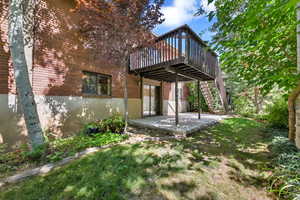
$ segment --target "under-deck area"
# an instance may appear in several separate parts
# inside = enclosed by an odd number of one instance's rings
[[[140,76],[143,88],[143,78],[151,79],[157,81],[175,83],[175,116],[174,121],[176,125],[181,125],[179,122],[178,97],[178,82],[185,81],[198,81],[198,101],[200,101],[200,81],[206,81],[215,80],[218,75],[219,71],[218,61],[216,53],[209,48],[205,42],[201,40],[199,36],[188,26],[185,25],[178,28],[156,38],[155,42],[151,45],[139,49],[130,56],[130,72]],[[198,119],[201,118],[200,114],[201,110],[200,106],[200,102],[198,102],[199,108]],[[142,98],[142,105],[143,103],[143,96]],[[160,103],[161,107],[162,103]],[[142,116],[144,116],[143,112]]]

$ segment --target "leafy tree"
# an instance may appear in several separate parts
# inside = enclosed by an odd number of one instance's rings
[[[14,70],[14,74],[18,96],[19,101],[23,112],[29,137],[33,147],[39,146],[44,143],[43,133],[41,127],[35,101],[34,96],[30,82],[29,77],[25,54],[25,47],[31,45],[30,42],[32,38],[32,30],[34,21],[32,15],[35,4],[35,0],[11,0],[9,6],[9,43],[10,49]]]
[[[242,0],[233,1],[229,0],[216,0],[215,4],[217,8],[216,16],[218,20],[213,26],[213,30],[217,32],[214,39],[217,49],[221,54],[222,68],[238,76],[237,77],[242,78],[250,84],[254,84],[261,87],[264,93],[268,93],[276,85],[284,89],[288,94],[295,86],[299,77],[296,72],[296,19],[294,7],[289,4],[287,0],[268,0],[264,1],[256,0],[252,0],[248,1]]]
[[[229,73],[227,73],[228,78],[227,78],[226,82],[226,86],[230,89],[230,93],[234,103],[235,111],[241,114],[246,114],[248,111],[250,115],[256,113],[254,114],[259,114],[262,110],[262,109],[264,102],[264,97],[266,97],[261,94],[261,92],[260,88],[254,85],[249,86],[249,84],[245,81],[241,79],[238,79],[234,76]]]
[[[296,27],[297,23],[296,16],[295,7],[298,0],[234,0],[214,0],[216,11],[207,14],[210,19],[217,16],[217,22],[213,24],[212,30],[216,32],[213,42],[220,55],[223,70],[232,73],[236,77],[245,81],[250,86],[255,86],[260,88],[262,94],[266,94],[276,87],[283,89],[285,96],[291,95],[299,80],[299,76],[296,65],[297,61],[296,50]],[[295,138],[290,133],[290,139]],[[213,3],[213,0],[208,1]]]
[[[249,85],[248,82],[242,79],[238,79],[234,76],[227,72],[226,87],[229,89],[235,112],[241,114],[245,116],[250,116],[261,117],[268,113],[266,109],[273,101],[278,99],[282,97],[284,93],[283,90],[276,87],[267,94],[262,94],[260,87],[253,85]],[[287,120],[287,116],[285,116]]]
[[[112,63],[123,67],[124,89],[125,121],[127,128],[128,114],[127,76],[129,60],[130,54],[134,52],[138,47],[150,45],[154,37],[151,33],[151,30],[157,25],[163,22],[162,15],[160,8],[164,1],[162,0],[114,0],[108,1],[104,0],[90,1],[78,0],[78,5],[77,12],[81,14],[81,32],[85,35],[87,40],[102,58]]]

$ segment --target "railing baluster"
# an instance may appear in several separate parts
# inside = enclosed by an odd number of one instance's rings
[[[195,58],[196,54],[195,49],[195,43],[193,38],[191,38],[191,45],[192,43],[191,47],[190,52],[191,50],[191,59],[193,64],[195,65]]]
[[[171,59],[173,62],[174,58],[174,37],[172,34],[171,39]]]
[[[166,56],[166,63],[169,59],[168,58],[169,54],[168,47],[168,36],[165,40],[165,44]]]
[[[140,50],[138,50],[137,53],[137,64],[136,68],[138,69],[140,66]]]
[[[149,50],[147,46],[145,49],[145,66],[148,66],[149,60],[149,55],[148,57],[149,53]]]
[[[147,55],[146,57],[147,52],[147,48],[144,48],[143,53],[143,57],[144,65],[142,66],[146,67],[147,65]]]
[[[166,48],[166,60],[168,63],[169,59],[169,48],[168,41],[169,43],[169,38],[168,36],[165,40]]]
[[[179,46],[178,47],[179,59],[182,55],[182,31],[179,31],[178,38],[179,36],[178,40]]]
[[[157,48],[157,55],[156,58],[157,56],[156,64],[157,64],[161,61],[159,60],[160,58],[160,53],[159,44],[158,42],[156,48],[157,46],[156,50]]]
[[[197,63],[198,55],[198,44],[195,40],[194,42],[195,48],[194,52],[195,50],[195,59],[194,57],[195,61],[194,61],[196,66],[199,68],[198,61]]]
[[[158,64],[160,61],[160,48],[159,47],[160,43],[159,42],[155,45],[157,45],[157,60],[156,64]]]
[[[143,67],[146,67],[146,50],[147,52],[146,48],[144,48],[143,53],[143,60],[144,62]]]
[[[160,40],[159,45],[159,51],[160,55],[159,58],[159,63],[163,62],[162,61],[162,45]]]
[[[176,37],[176,57],[178,60],[179,56],[179,33],[177,30]]]
[[[164,58],[165,54],[164,49],[164,41],[162,39],[161,43],[162,53],[162,62],[164,62]]]
[[[197,53],[197,65],[201,67],[201,47],[198,43],[197,45],[197,50],[198,48]]]
[[[157,43],[155,43],[154,46],[154,65],[157,64],[157,53],[158,55],[157,47]]]
[[[170,63],[171,60],[171,37],[168,37],[168,59]]]
[[[147,66],[150,66],[151,65],[151,61],[152,57],[150,56],[152,56],[152,52],[150,47],[146,48],[148,49],[148,55],[147,53],[148,58],[148,62]]]
[[[178,48],[177,35],[178,37],[177,33],[177,31],[174,36],[174,41],[175,39],[174,44],[174,48],[175,46],[174,52],[175,56],[174,54],[175,59],[177,59],[178,54],[177,50],[178,52]]]
[[[148,63],[147,61],[147,66],[151,65],[151,48],[149,47],[147,47],[147,53],[148,51],[147,55],[147,59]]]

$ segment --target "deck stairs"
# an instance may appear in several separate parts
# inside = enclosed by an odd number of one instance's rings
[[[214,101],[213,96],[210,89],[208,81],[200,81],[200,88],[203,95],[206,103],[208,107],[210,112],[214,112],[213,99]]]
[[[228,111],[228,106],[226,97],[226,93],[224,97],[225,87],[225,86],[222,78],[221,82],[218,78],[214,81],[200,81],[200,88],[203,95],[206,103],[208,106],[209,111],[213,113],[223,113]],[[214,88],[216,88],[218,91],[215,97],[214,96],[212,90]]]

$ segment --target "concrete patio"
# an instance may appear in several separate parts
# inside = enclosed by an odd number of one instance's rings
[[[142,119],[130,120],[129,123],[132,126],[140,128],[144,128],[162,131],[173,134],[178,135],[186,136],[188,134],[205,129],[210,126],[212,126],[216,124],[220,121],[228,117],[228,115],[201,114],[201,118],[199,121],[197,113],[180,113],[179,116],[179,124],[177,127],[175,124],[175,116],[161,116],[147,117]]]

